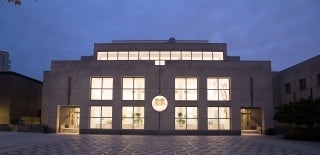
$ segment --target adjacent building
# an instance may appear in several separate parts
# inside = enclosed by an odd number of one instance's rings
[[[2,71],[0,74],[0,124],[4,125],[13,124],[20,124],[18,123],[27,124],[40,124],[41,109],[42,89],[42,82],[11,71]]]
[[[205,40],[176,40],[172,38],[168,40],[148,40],[144,41],[138,40],[130,41],[122,40],[109,43],[95,43],[93,56],[84,56],[79,60],[70,60],[52,61],[51,70],[44,73],[43,89],[42,122],[48,125],[51,132],[103,133],[110,134],[223,134],[240,135],[243,131],[252,130],[263,133],[268,129],[273,127],[273,113],[272,74],[270,61],[244,61],[237,57],[228,55],[226,43],[210,43]]]
[[[277,84],[275,84],[274,96],[277,100],[274,105],[277,106],[280,104],[286,104],[292,102],[298,101],[301,99],[320,99],[320,55],[314,57],[283,70],[274,74],[274,81],[277,81]]]

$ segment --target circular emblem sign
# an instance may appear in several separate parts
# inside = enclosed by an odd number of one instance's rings
[[[160,112],[164,111],[167,107],[168,106],[168,102],[166,98],[163,96],[159,96],[161,95],[154,97],[152,101],[152,105],[153,109],[159,112]]]

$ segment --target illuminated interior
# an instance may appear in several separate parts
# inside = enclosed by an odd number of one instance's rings
[[[122,129],[144,129],[144,107],[137,107],[129,106],[125,106],[123,107],[122,108]]]
[[[178,130],[197,130],[198,128],[198,108],[196,107],[175,107],[175,129]]]
[[[208,107],[208,130],[230,130],[230,107]]]
[[[229,101],[230,99],[230,78],[221,78],[209,77],[211,78],[207,78],[207,99],[210,101]]]
[[[90,109],[90,128],[93,129],[112,129],[112,106],[91,106]]]

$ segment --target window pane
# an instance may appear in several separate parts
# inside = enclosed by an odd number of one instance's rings
[[[187,100],[192,100],[193,101],[197,100],[197,90],[186,90],[187,92]]]
[[[102,78],[91,78],[91,88],[101,88],[102,86]]]
[[[150,60],[159,60],[159,52],[157,51],[150,51]]]
[[[219,81],[219,89],[229,89],[229,79],[227,78],[220,78]]]
[[[175,90],[175,100],[186,100],[186,91],[184,90]]]
[[[191,60],[191,51],[182,51],[181,55],[182,53],[182,60]]]
[[[219,107],[219,118],[230,118],[230,114],[229,107]]]
[[[99,106],[91,106],[90,111],[90,117],[101,117],[101,107]]]
[[[203,52],[203,60],[212,60],[212,52]]]
[[[144,107],[134,107],[134,129],[144,129]]]
[[[117,60],[117,52],[108,52],[108,60]]]
[[[225,101],[229,100],[229,90],[219,90],[219,100],[221,101]]]
[[[175,117],[178,118],[186,118],[186,107],[175,107]]]
[[[171,60],[181,60],[181,52],[179,51],[172,51],[171,54]]]
[[[113,78],[103,78],[103,88],[113,88]]]
[[[112,118],[102,118],[101,121],[101,128],[104,129],[112,129]]]
[[[187,89],[197,89],[197,78],[187,78]]]
[[[125,100],[133,100],[133,89],[123,89],[123,95],[122,99]]]
[[[143,88],[144,90],[145,86],[145,79],[143,78],[134,78],[134,88]]]
[[[118,52],[118,60],[128,60],[128,52],[126,51],[120,51],[122,52]]]
[[[144,89],[135,89],[134,94],[134,100],[144,100],[145,98],[144,93]]]
[[[160,54],[160,60],[170,60],[170,52],[168,51],[161,51]]]
[[[213,101],[217,101],[218,100],[218,96],[219,92],[218,90],[208,90],[208,92],[207,96],[208,100]]]
[[[190,130],[196,130],[198,126],[198,122],[197,119],[187,119],[187,129]]]
[[[140,51],[139,54],[139,60],[149,60],[149,52],[147,51]]]
[[[97,60],[107,60],[107,52],[98,52],[97,55]]]
[[[202,52],[196,51],[197,52],[193,51],[192,54],[192,60],[202,60]]]
[[[102,100],[112,100],[113,94],[112,89],[103,89],[102,92]]]
[[[133,88],[133,78],[123,78],[123,88]]]
[[[198,118],[198,114],[197,107],[187,107],[187,118]]]
[[[230,128],[230,119],[219,119],[219,129],[222,130],[229,130]]]
[[[138,51],[129,51],[129,60],[138,60],[138,53],[139,55]]]
[[[175,89],[186,89],[186,87],[185,78],[175,78]]]
[[[216,78],[208,78],[207,81],[207,88],[210,89],[218,89],[218,79]]]
[[[223,52],[213,52],[213,60],[223,60]]]
[[[122,113],[122,117],[124,117],[128,118],[128,117],[132,118],[133,116],[133,107],[122,107],[122,111],[123,109]]]
[[[90,127],[91,129],[100,128],[101,124],[101,118],[90,118]]]
[[[131,118],[122,118],[122,129],[132,129],[133,127],[133,119]]]
[[[110,106],[102,106],[102,117],[112,117],[112,107]]]
[[[218,130],[219,128],[218,123],[218,119],[208,119],[208,129],[211,130]]]
[[[91,89],[91,100],[101,100],[101,89]]]

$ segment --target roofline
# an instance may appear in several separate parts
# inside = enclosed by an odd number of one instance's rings
[[[287,68],[280,71],[281,72],[292,69],[292,68],[296,68],[295,67],[303,64],[314,60],[315,59],[320,59],[320,55],[316,55],[318,56],[315,56],[303,61],[292,66]]]
[[[25,79],[33,81],[38,83],[43,84],[43,82],[32,78],[30,77],[28,77],[24,75],[11,71],[2,71],[1,70],[0,75],[13,75],[24,78]]]

